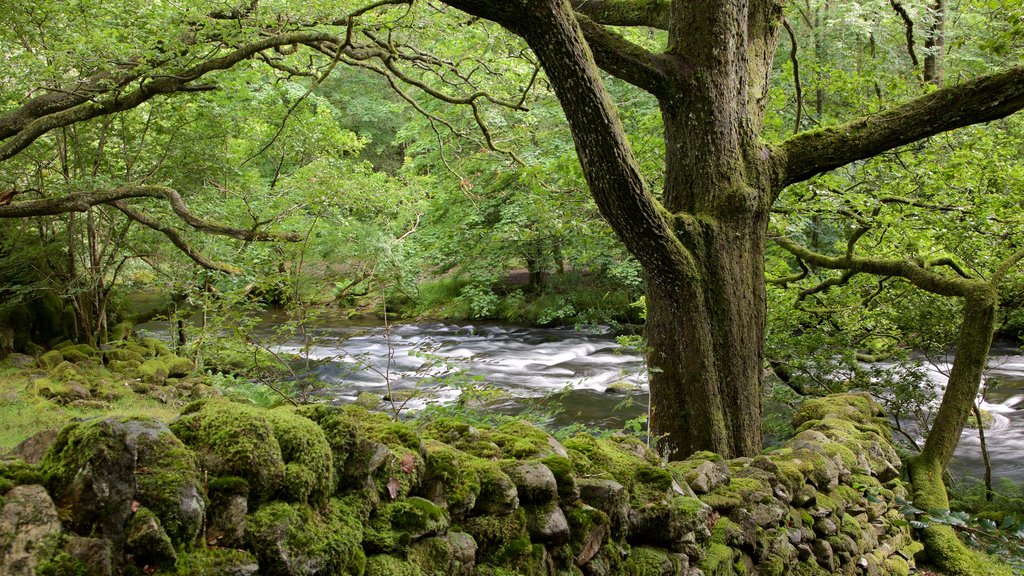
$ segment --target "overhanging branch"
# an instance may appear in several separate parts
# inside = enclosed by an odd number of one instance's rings
[[[930,136],[958,128],[1003,118],[1024,108],[1024,66],[1018,66],[996,74],[983,76],[955,86],[939,89],[884,112],[861,118],[839,126],[801,133],[786,140],[776,150],[779,173],[776,184],[777,191],[793,183],[806,180],[818,174]]]

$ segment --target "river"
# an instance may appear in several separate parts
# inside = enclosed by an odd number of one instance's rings
[[[620,429],[627,421],[646,413],[648,397],[642,357],[634,350],[621,347],[610,332],[598,330],[585,331],[566,328],[530,328],[491,324],[416,323],[393,326],[390,334],[379,326],[358,325],[344,320],[319,319],[305,343],[298,340],[275,341],[273,328],[284,319],[268,313],[255,332],[278,351],[307,357],[323,388],[323,393],[331,402],[353,402],[364,391],[384,398],[390,386],[395,398],[407,398],[399,390],[417,390],[402,406],[409,413],[429,403],[452,403],[461,398],[484,402],[489,410],[509,414],[533,410],[555,428],[579,424],[610,429]],[[986,435],[995,479],[1005,478],[1024,483],[1024,356],[1011,343],[999,342],[993,346],[983,407],[994,417]],[[952,468],[957,475],[981,477],[983,466],[977,430],[967,429],[963,434]],[[948,366],[929,367],[928,376],[943,385]],[[166,327],[155,323],[142,327],[166,335]],[[609,387],[627,389],[616,393],[607,392]]]

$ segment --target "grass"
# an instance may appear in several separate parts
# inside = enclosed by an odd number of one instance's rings
[[[124,376],[110,373],[105,374],[113,383],[124,383],[124,392],[121,398],[106,402],[105,406],[90,406],[86,407],[63,405],[39,396],[30,382],[44,373],[37,371],[8,368],[1,368],[0,373],[0,454],[6,453],[22,441],[42,430],[60,428],[75,419],[86,419],[100,417],[138,415],[150,416],[166,422],[178,415],[181,404],[176,402],[168,403],[146,394],[136,394],[128,385],[132,380]]]

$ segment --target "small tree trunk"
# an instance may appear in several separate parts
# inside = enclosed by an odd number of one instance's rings
[[[929,9],[932,20],[925,35],[924,45],[926,49],[926,54],[924,59],[923,78],[924,82],[939,86],[943,84],[944,77],[943,54],[945,47],[945,25],[946,13],[945,0],[935,0]]]
[[[987,287],[972,290],[966,295],[962,321],[957,339],[954,362],[940,407],[921,453],[909,462],[914,506],[923,510],[937,509],[944,510],[949,508],[948,496],[943,481],[943,475],[956,447],[980,387],[982,373],[986,365],[996,318],[997,295],[994,289]],[[922,541],[933,563],[945,573],[960,576],[974,576],[989,573],[972,558],[972,552],[964,546],[950,526],[933,524],[921,530]]]
[[[972,408],[978,428],[979,440],[983,459],[984,471],[985,497],[986,501],[991,502],[993,499],[993,491],[990,459],[985,434],[983,416],[980,408],[976,402]]]

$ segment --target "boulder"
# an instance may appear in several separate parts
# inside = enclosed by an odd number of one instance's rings
[[[114,564],[113,547],[109,540],[98,538],[92,538],[73,535],[68,537],[64,548],[68,555],[83,566],[89,576],[112,576],[114,572]]]
[[[531,462],[517,462],[503,468],[517,488],[517,494],[520,502],[526,504],[545,504],[557,498],[559,494],[556,479],[551,470],[539,462]]]
[[[57,437],[59,430],[55,428],[41,431],[24,440],[16,446],[8,453],[8,457],[20,459],[28,464],[35,465],[39,464]]]
[[[130,561],[141,567],[156,567],[171,568],[177,563],[177,556],[170,538],[161,526],[159,518],[151,511],[144,507],[140,507],[129,520],[125,533],[124,551]]]
[[[533,542],[554,545],[560,545],[569,541],[570,529],[567,518],[561,508],[555,504],[537,506],[526,506],[527,528]]]
[[[359,518],[333,501],[324,512],[317,511],[305,504],[275,501],[265,505],[255,512],[248,515],[246,522],[246,540],[258,559],[261,574],[268,576],[306,576],[318,574],[362,574],[365,570],[366,558],[362,547],[363,533]]]

